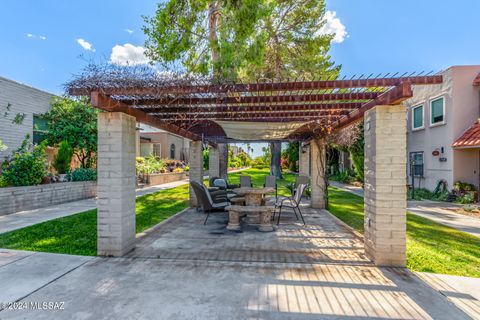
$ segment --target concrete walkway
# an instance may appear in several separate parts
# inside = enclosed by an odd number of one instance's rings
[[[97,207],[96,198],[91,198],[82,200],[65,203],[47,207],[19,212],[8,215],[0,216],[0,234],[3,233],[19,229],[36,224],[47,221],[71,215],[98,208]],[[188,180],[183,180],[165,184],[137,189],[136,194],[137,197],[176,187],[181,185],[188,184]]]
[[[427,218],[444,225],[457,229],[480,238],[480,219],[460,214],[453,213],[452,210],[458,209],[462,205],[451,203],[425,200],[423,201],[407,201],[407,210],[413,214]],[[344,184],[334,181],[330,181],[330,185],[364,198],[364,192],[362,188]]]
[[[74,257],[66,255],[0,250],[0,302],[18,301],[20,306],[27,306],[22,310],[6,309],[0,312],[0,319],[228,319],[302,319],[468,319],[478,314],[478,299],[467,290],[451,291],[434,287],[406,269],[398,268],[377,268],[364,257],[362,240],[339,223],[327,211],[303,208],[307,226],[300,225],[291,213],[282,215],[282,222],[276,232],[260,233],[253,227],[244,226],[241,233],[226,231],[226,214],[214,214],[203,227],[204,215],[191,210],[186,211],[152,229],[138,241],[135,251],[125,258]],[[36,302],[57,302],[64,310],[32,310]],[[472,299],[468,308],[449,299],[447,293],[451,296]]]

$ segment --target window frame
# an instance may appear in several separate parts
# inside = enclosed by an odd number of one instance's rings
[[[37,119],[41,119],[45,120],[42,116],[42,115],[37,114],[33,114],[32,117],[32,134],[31,138],[33,143],[36,144],[37,144],[36,137],[37,137],[41,136],[42,138],[38,144],[39,144],[46,140],[45,135],[47,132],[48,134],[48,123],[46,124],[47,128],[44,130],[40,129],[36,129],[36,125],[35,120]]]
[[[429,102],[430,109],[429,110],[430,112],[429,117],[429,121],[430,127],[433,127],[442,125],[446,124],[446,99],[444,95],[440,95],[430,99]],[[433,114],[432,110],[433,110],[432,106],[433,102],[438,101],[436,100],[442,99],[443,103],[442,104],[443,120],[441,122],[437,122],[433,123],[432,120],[433,120],[432,116]]]
[[[425,156],[424,151],[414,151],[409,153],[409,170],[410,174],[409,175],[411,178],[412,174],[412,169],[413,169],[413,176],[416,177],[424,177],[425,175]],[[413,160],[414,155],[416,155],[418,154],[422,156],[422,165],[421,163],[422,169],[422,174],[415,174],[416,171],[415,168],[412,168],[412,158]]]
[[[425,108],[424,104],[418,104],[420,105],[416,105],[411,108],[411,127],[412,131],[416,131],[420,130],[425,129]],[[422,125],[418,127],[416,127],[414,126],[415,122],[414,114],[415,115],[414,109],[422,108]]]

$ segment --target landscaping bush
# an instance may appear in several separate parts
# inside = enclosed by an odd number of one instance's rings
[[[354,171],[348,169],[341,172],[339,171],[329,177],[329,179],[333,181],[337,181],[343,183],[350,183],[355,180],[356,176]]]
[[[24,186],[37,185],[41,183],[43,178],[47,175],[47,158],[45,152],[45,144],[34,146],[29,142],[29,136],[27,136],[23,141],[19,149],[13,152],[11,156],[6,158],[2,165],[2,183],[8,186]]]
[[[89,168],[80,168],[73,170],[69,175],[69,180],[74,181],[96,181],[97,179],[97,173],[95,169]]]
[[[69,144],[67,141],[62,141],[59,146],[58,152],[52,164],[53,168],[54,167],[58,174],[65,174],[70,170],[70,166],[73,154],[73,149]]]

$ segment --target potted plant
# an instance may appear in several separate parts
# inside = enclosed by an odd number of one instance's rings
[[[65,178],[70,169],[71,160],[73,155],[73,149],[67,141],[62,141],[59,145],[58,153],[57,154],[52,165],[56,170],[60,177],[59,181],[63,182],[67,180]]]

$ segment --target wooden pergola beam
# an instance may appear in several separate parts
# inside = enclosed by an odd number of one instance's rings
[[[205,118],[213,120],[219,117],[225,118],[228,117],[236,118],[251,117],[281,117],[283,116],[288,117],[293,116],[316,117],[320,117],[334,115],[347,115],[351,112],[348,110],[339,110],[317,111],[274,111],[270,112],[260,111],[250,111],[227,113],[229,112],[196,112],[174,113],[164,113],[166,112],[151,114],[157,118],[168,120],[168,119],[185,118],[195,119],[198,118]]]
[[[163,113],[167,113],[204,112],[238,112],[261,111],[273,112],[280,111],[278,112],[289,111],[313,111],[336,110],[350,110],[362,107],[362,103],[356,102],[352,103],[348,101],[343,103],[331,103],[309,104],[265,105],[248,105],[214,106],[209,105],[191,106],[168,106],[149,108],[137,108],[149,114],[162,112]]]
[[[281,115],[277,117],[238,117],[234,118],[226,117],[218,117],[213,119],[209,117],[207,118],[175,118],[168,120],[178,123],[193,123],[196,121],[205,121],[209,120],[214,121],[227,121],[250,122],[308,122],[321,120],[323,121],[327,120],[332,121],[340,119],[341,116],[326,116],[308,117],[299,115],[286,117],[281,117]]]
[[[101,88],[101,92],[107,95],[150,95],[173,94],[188,94],[211,93],[244,92],[261,92],[311,90],[338,89],[370,87],[374,88],[379,87],[390,87],[395,86],[403,82],[409,82],[415,85],[437,84],[442,83],[442,75],[435,75],[433,76],[423,76],[380,78],[360,79],[342,80],[310,81],[267,83],[232,84],[212,85],[179,85],[156,87],[105,88]],[[68,91],[72,95],[89,95],[92,90],[91,88],[73,88]]]
[[[137,121],[169,132],[186,138],[192,140],[202,140],[202,137],[197,134],[188,131],[173,124],[167,122],[138,110],[113,99],[97,91],[93,91],[90,96],[91,98],[91,103],[93,107],[104,110],[110,112],[122,112],[130,115],[136,118]]]
[[[333,124],[333,128],[336,130],[343,128],[360,119],[361,119],[366,111],[378,105],[395,105],[400,103],[407,99],[413,97],[412,83],[407,82],[403,82],[403,83],[384,93],[374,100],[369,102],[365,104],[360,108],[356,109],[347,115],[343,117]]]
[[[376,98],[383,92],[353,92],[351,93],[337,93],[303,94],[280,95],[262,96],[249,96],[227,97],[206,97],[200,98],[199,97],[185,98],[187,97],[154,99],[118,100],[130,106],[154,106],[169,105],[173,106],[178,105],[220,105],[233,104],[284,103],[318,102],[330,101],[342,101],[359,102],[356,100],[361,100],[368,101]]]

